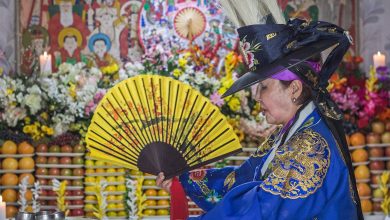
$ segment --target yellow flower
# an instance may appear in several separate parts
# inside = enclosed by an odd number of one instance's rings
[[[7,89],[7,94],[9,95],[13,94],[14,91],[11,89]]]
[[[240,101],[237,97],[233,97],[228,101],[228,105],[231,110],[236,112],[237,111],[240,109]]]
[[[45,120],[49,119],[48,118],[48,113],[46,112],[44,112],[40,114],[40,117]]]
[[[26,124],[30,124],[31,122],[31,118],[27,116],[27,117],[24,118],[25,125]]]
[[[27,125],[23,127],[23,132],[27,134],[29,134],[32,130],[32,126],[28,125]]]
[[[179,77],[184,73],[179,69],[174,69],[173,74],[175,77]]]
[[[110,75],[117,72],[119,69],[119,67],[115,62],[107,66],[101,68],[102,73],[109,75]]]
[[[69,90],[68,88],[71,97],[74,98],[76,97],[76,85],[74,83],[70,83],[70,85]]]
[[[178,63],[179,66],[183,68],[184,68],[187,63],[187,60],[183,58],[179,58]]]

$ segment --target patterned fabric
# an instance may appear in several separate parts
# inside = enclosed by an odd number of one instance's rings
[[[357,219],[356,203],[353,199],[350,188],[348,170],[337,148],[336,143],[330,131],[318,114],[317,109],[310,113],[302,124],[289,140],[278,148],[275,157],[262,177],[260,170],[271,152],[273,144],[277,138],[277,131],[258,148],[254,154],[239,167],[229,167],[218,169],[199,170],[194,172],[184,174],[180,176],[180,180],[188,196],[200,207],[206,211],[206,213],[194,219],[335,219]]]

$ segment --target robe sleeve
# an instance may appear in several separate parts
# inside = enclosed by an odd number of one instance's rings
[[[217,202],[233,187],[243,183],[251,181],[253,179],[253,175],[254,169],[250,158],[241,165],[237,167],[228,167],[217,169],[211,169],[197,170],[190,172],[181,175],[179,179],[187,195],[201,208],[206,211],[214,207]]]
[[[264,219],[357,219],[356,213],[356,208],[351,198],[348,171],[338,155],[331,158],[331,152],[327,142],[315,132],[308,131],[292,140],[290,143],[279,147],[269,169],[271,170],[263,180],[250,181],[245,183],[241,183],[230,189],[218,203],[211,210],[196,218],[201,219],[255,219],[259,220]],[[334,150],[332,153],[337,154]]]

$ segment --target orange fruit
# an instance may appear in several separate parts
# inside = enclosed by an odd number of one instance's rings
[[[156,206],[157,204],[156,200],[146,200],[145,202],[146,206]]]
[[[14,158],[7,158],[2,161],[2,168],[6,170],[17,170],[18,168],[18,161]]]
[[[1,178],[1,184],[4,186],[16,186],[18,183],[18,176],[12,173],[8,173],[4,174]]]
[[[4,189],[6,190],[2,191],[1,196],[2,194],[2,198],[4,202],[16,202],[18,198],[17,199],[17,194],[16,190],[12,189]]]
[[[371,201],[369,200],[361,200],[361,205],[363,213],[370,212],[371,212],[373,207]]]
[[[164,199],[162,200],[158,200],[157,205],[160,206],[166,206],[170,205],[170,204],[169,200]]]
[[[18,210],[15,206],[11,206],[7,205],[6,208],[6,218],[14,218],[18,212]]]
[[[8,140],[4,142],[2,146],[1,153],[4,154],[16,154],[17,150],[17,146],[15,142]]]
[[[154,189],[148,189],[145,191],[145,195],[148,196],[157,196],[157,191]]]
[[[34,148],[31,144],[26,141],[22,141],[24,142],[19,143],[18,148],[18,153],[21,154],[33,154],[34,152]]]
[[[357,180],[358,179],[368,179],[370,176],[369,168],[365,165],[359,165],[359,166],[355,168],[354,173],[354,174]]]
[[[28,183],[29,185],[33,185],[35,181],[35,178],[32,174],[28,173],[24,173],[20,175],[19,176],[19,183],[21,183],[21,181],[22,181],[24,177],[28,176],[29,177],[28,179]]]
[[[365,135],[360,132],[357,132],[353,134],[350,137],[350,144],[353,146],[365,145],[366,141],[365,140]]]
[[[32,191],[28,189],[25,194],[25,197],[27,201],[32,201],[33,196]]]
[[[34,160],[30,157],[26,157],[19,160],[19,169],[24,170],[29,170],[34,169],[35,164]]]
[[[364,149],[357,149],[352,152],[352,161],[355,162],[364,162],[368,160],[368,152]]]
[[[369,196],[371,195],[371,189],[368,185],[367,183],[358,183],[357,186],[358,194],[360,197]]]

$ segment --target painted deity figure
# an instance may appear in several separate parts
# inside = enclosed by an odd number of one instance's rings
[[[92,35],[88,43],[89,50],[93,53],[92,58],[90,61],[93,65],[99,68],[103,68],[117,63],[117,62],[113,56],[108,53],[112,45],[109,37],[106,35],[102,33],[99,33]]]
[[[54,52],[55,62],[55,66],[57,69],[59,65],[64,62],[74,64],[78,62],[85,62],[87,61],[86,56],[84,56],[81,52],[81,48],[83,41],[83,39],[81,35],[81,32],[74,28],[65,28],[59,33],[58,40],[59,50],[58,50]]]

